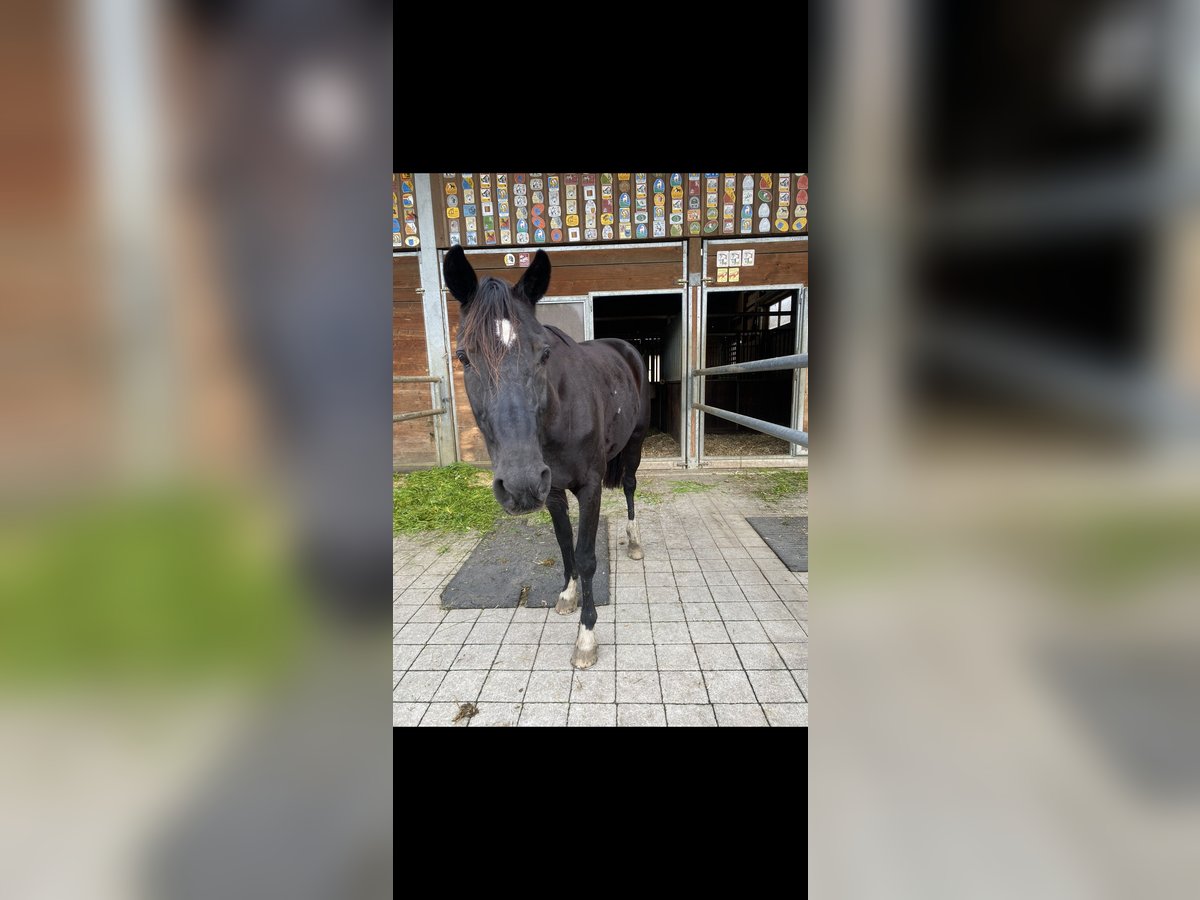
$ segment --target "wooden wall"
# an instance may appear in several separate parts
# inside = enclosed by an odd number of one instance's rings
[[[415,292],[420,286],[419,257],[415,254],[393,255],[393,375],[428,375],[425,323],[421,295]],[[432,417],[393,424],[393,465],[437,465],[437,456]],[[393,384],[393,413],[404,413],[433,408],[433,393],[428,384]]]
[[[752,239],[747,241],[722,240],[718,242],[708,242],[704,276],[710,279],[709,284],[717,285],[717,264],[716,249],[727,250],[753,249],[755,253],[755,264],[752,268],[740,268],[740,284],[755,286],[781,284],[809,284],[808,259],[808,241],[765,241]]]

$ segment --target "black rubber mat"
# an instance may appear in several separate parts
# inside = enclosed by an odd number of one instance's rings
[[[808,516],[788,516],[786,517],[754,517],[746,520],[775,553],[791,572],[808,572]]]
[[[522,605],[534,608],[553,607],[563,586],[564,572],[560,551],[551,523],[530,525],[528,519],[512,517],[500,520],[494,531],[483,538],[467,560],[442,592],[441,605],[445,608],[504,608]],[[608,537],[607,517],[600,516],[595,548],[598,567],[593,579],[593,598],[597,607],[609,604]],[[576,538],[579,531],[572,522]]]

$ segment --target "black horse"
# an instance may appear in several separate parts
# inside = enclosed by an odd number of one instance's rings
[[[602,339],[578,343],[554,326],[544,326],[535,318],[534,307],[549,287],[551,264],[542,249],[516,285],[487,276],[480,283],[461,246],[449,250],[444,261],[445,284],[461,305],[462,313],[456,341],[470,403],[493,463],[495,499],[510,514],[526,514],[547,505],[564,561],[565,583],[555,608],[561,615],[576,611],[581,587],[582,607],[572,666],[583,669],[595,664],[598,650],[594,630],[597,617],[592,590],[601,487],[623,486],[627,502],[629,557],[643,558],[634,505],[636,473],[649,420],[649,387],[642,357],[632,345],[617,339]],[[580,509],[578,543],[573,548],[566,489],[576,494]]]

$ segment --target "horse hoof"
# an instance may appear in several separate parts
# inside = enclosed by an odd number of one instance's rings
[[[566,589],[560,593],[554,610],[561,615],[566,615],[575,612],[578,607],[577,599],[578,595],[577,586],[578,583],[576,578],[572,578],[569,583]]]
[[[589,668],[596,663],[598,656],[598,646],[594,646],[586,650],[582,650],[576,646],[571,659],[572,666],[577,669],[585,669]]]
[[[644,558],[644,554],[642,548],[639,546],[631,546],[628,551],[628,557],[633,560],[640,560]]]
[[[574,668],[579,669],[586,669],[595,664],[598,654],[598,643],[594,631],[588,628],[581,622],[571,661]]]
[[[555,611],[562,616],[576,612],[578,607],[577,601],[574,596],[569,597],[561,593],[555,607]]]

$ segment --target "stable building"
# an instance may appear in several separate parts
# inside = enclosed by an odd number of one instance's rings
[[[807,466],[808,179],[805,173],[436,173],[393,176],[393,462],[398,471],[460,461],[487,464],[486,448],[472,415],[453,346],[460,308],[442,283],[442,256],[451,246],[462,245],[480,278],[489,274],[514,283],[539,248],[547,250],[554,268],[549,291],[537,308],[537,317],[581,341],[602,337],[624,338],[642,352],[652,390],[651,429],[644,446],[642,467]]]

